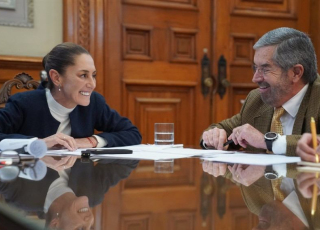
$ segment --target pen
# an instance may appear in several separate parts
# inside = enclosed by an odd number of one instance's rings
[[[316,162],[319,163],[319,159],[318,155],[316,151],[317,145],[317,139],[316,126],[315,121],[313,117],[311,117],[311,123],[310,121],[311,131],[312,137],[313,147],[315,151],[316,157]],[[312,206],[311,211],[311,215],[313,216],[315,212],[316,208],[317,201],[318,189],[316,182],[313,186]],[[316,178],[318,178],[318,173],[316,173]]]
[[[230,140],[229,140],[223,144],[223,148],[224,147],[230,144],[234,143],[232,139]]]
[[[312,139],[313,145],[314,151],[315,149],[316,151],[317,143],[317,137],[316,126],[315,121],[313,117],[311,117],[311,121],[310,123],[311,129]],[[317,152],[315,151],[316,159],[316,163],[319,163],[319,158]]]

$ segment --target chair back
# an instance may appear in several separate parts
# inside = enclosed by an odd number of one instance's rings
[[[33,78],[29,75],[23,72],[15,76],[14,79],[13,79],[6,81],[0,89],[0,109],[5,107],[5,104],[8,100],[11,95],[12,91],[12,88],[15,86],[16,89],[20,90],[24,89],[28,90],[33,89],[37,89],[40,83],[37,81],[33,80]]]

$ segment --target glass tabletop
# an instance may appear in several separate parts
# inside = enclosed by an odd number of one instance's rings
[[[10,164],[3,159],[0,168],[1,217],[7,212],[11,214],[13,209],[15,221],[32,221],[32,229],[42,229],[46,226],[58,229],[148,229],[156,230],[193,229],[319,229],[319,199],[312,194],[318,194],[318,172],[307,170],[303,170],[295,164],[278,164],[271,168],[259,165],[252,165],[216,163],[195,158],[160,160],[101,159],[97,158],[93,160],[88,157],[77,158],[72,167],[62,170],[55,170],[49,167],[41,161],[26,157],[18,160],[13,157]],[[270,173],[276,177],[271,180],[265,177],[266,172]],[[278,192],[282,193],[282,198],[276,195]],[[28,226],[29,222],[23,222],[23,226]],[[2,225],[9,224],[1,221]]]

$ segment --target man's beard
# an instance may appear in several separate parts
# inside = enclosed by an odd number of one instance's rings
[[[268,92],[264,93],[261,93],[261,98],[264,103],[274,107],[277,107],[279,103],[279,101],[281,101],[283,97],[288,95],[292,90],[291,84],[285,79],[283,79],[289,77],[285,75],[286,76],[280,76],[282,77],[281,81],[279,81],[277,85],[273,86],[271,86],[267,83],[259,84],[260,85],[268,86],[270,87]]]

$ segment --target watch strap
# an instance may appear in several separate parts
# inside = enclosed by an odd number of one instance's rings
[[[266,144],[267,148],[268,151],[272,152],[272,145],[274,140],[271,140],[265,139]]]

